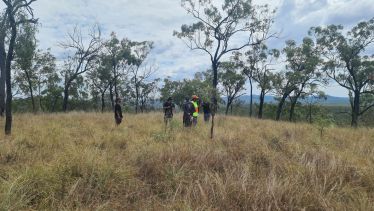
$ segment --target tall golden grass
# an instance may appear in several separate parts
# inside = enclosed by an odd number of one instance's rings
[[[305,124],[282,123],[235,117],[218,117],[215,140],[209,139],[209,126],[201,122],[197,128],[184,129],[178,115],[165,133],[162,114],[125,115],[125,123],[115,128],[112,114],[80,113],[41,115],[24,114],[15,116],[13,136],[7,137],[1,132],[0,151],[0,210],[192,210],[374,210],[374,129],[327,128],[322,138],[317,127]]]

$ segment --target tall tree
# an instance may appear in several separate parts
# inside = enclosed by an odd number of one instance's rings
[[[59,44],[65,49],[73,54],[69,55],[65,62],[65,68],[63,72],[64,86],[63,111],[67,112],[68,106],[68,102],[70,93],[70,89],[75,81],[80,76],[85,73],[93,66],[94,62],[98,55],[102,47],[102,43],[100,30],[98,26],[92,27],[89,33],[89,39],[87,45],[85,41],[80,29],[76,26],[72,33],[68,33],[68,39],[66,42]]]
[[[109,65],[112,72],[111,74],[112,79],[109,85],[110,98],[111,100],[113,110],[114,108],[114,98],[119,98],[119,82],[127,75],[130,68],[132,64],[134,59],[132,54],[132,50],[133,42],[126,38],[119,40],[114,32],[112,32],[109,40],[105,42],[104,47],[104,51],[100,57],[100,59],[107,63],[106,65]]]
[[[318,66],[320,63],[320,53],[313,40],[309,38],[304,38],[303,43],[299,46],[297,46],[296,42],[292,40],[286,42],[286,46],[283,50],[286,55],[286,60],[287,64],[286,68],[291,71],[296,83],[293,92],[288,96],[290,100],[290,112],[289,121],[293,120],[294,113],[296,105],[299,99],[302,95],[307,93],[307,89],[311,90],[316,87],[317,83],[323,81],[322,74],[318,70]]]
[[[251,51],[247,52],[248,59],[250,64],[252,63],[254,67],[253,79],[258,85],[260,92],[259,102],[258,119],[262,119],[263,115],[263,111],[266,93],[267,95],[273,88],[273,84],[274,74],[270,71],[273,70],[272,66],[276,65],[275,61],[279,58],[280,54],[279,50],[275,49],[269,49],[264,44],[259,48],[255,48]]]
[[[362,104],[362,96],[374,94],[373,81],[371,77],[374,73],[374,66],[373,57],[368,55],[370,52],[366,51],[368,47],[372,46],[374,42],[374,18],[367,21],[360,22],[350,30],[344,34],[343,27],[339,25],[331,25],[324,27],[316,27],[311,29],[310,34],[314,35],[318,44],[322,49],[323,54],[325,61],[325,72],[330,78],[342,87],[348,90],[352,97],[351,110],[351,127],[357,127],[359,118],[361,116],[371,108],[374,107],[374,102]]]
[[[229,53],[235,52],[248,47],[261,44],[265,40],[274,35],[269,33],[273,20],[273,15],[275,11],[270,11],[268,5],[258,6],[253,4],[252,0],[225,0],[221,7],[217,7],[212,0],[181,0],[182,6],[187,12],[198,21],[190,25],[182,25],[180,32],[175,31],[174,35],[183,40],[190,49],[203,51],[209,55],[212,67],[213,75],[213,102],[214,106],[212,114],[212,118],[211,137],[213,138],[215,112],[217,105],[218,69],[222,58]],[[245,36],[245,38],[238,42],[234,41]]]
[[[5,96],[6,98],[5,89],[5,79],[6,59],[6,38],[9,31],[9,23],[7,15],[8,14],[5,10],[4,12],[0,13],[0,62],[0,116],[3,116],[5,109]]]
[[[26,24],[20,28],[20,31],[16,41],[15,50],[15,60],[16,72],[15,79],[18,83],[18,85],[23,93],[30,97],[32,104],[32,108],[33,112],[36,112],[35,93],[37,86],[37,69],[33,67],[33,60],[35,59],[37,42],[35,36],[36,31],[36,27],[30,24]]]
[[[239,98],[242,94],[240,93],[245,89],[244,87],[246,79],[245,78],[242,74],[236,72],[236,67],[235,63],[231,62],[225,62],[221,64],[220,68],[224,69],[220,72],[219,77],[222,82],[223,92],[225,93],[226,97],[226,110],[225,114],[227,115],[230,107],[235,100]]]
[[[145,62],[150,53],[153,48],[153,42],[143,41],[145,42],[135,42],[133,47],[134,51],[134,64],[132,68],[130,68],[130,71],[131,83],[135,92],[135,112],[138,113],[139,107],[140,93],[141,95],[140,90],[141,86],[145,80],[149,79],[155,72],[158,69],[153,64]]]
[[[93,85],[94,91],[98,91],[100,95],[101,99],[101,111],[104,112],[105,108],[105,95],[111,84],[112,84],[113,80],[111,73],[111,67],[107,65],[107,63],[101,59],[100,58],[97,62],[97,66],[90,71],[88,73],[88,77]]]
[[[2,0],[5,5],[5,18],[9,25],[10,29],[10,37],[8,46],[8,50],[6,54],[5,69],[4,73],[5,77],[6,87],[6,105],[5,107],[6,113],[5,134],[11,134],[12,122],[12,94],[11,65],[14,58],[14,50],[16,42],[17,36],[17,27],[23,24],[31,23],[35,23],[38,21],[34,17],[33,10],[31,4],[37,0]],[[0,52],[5,52],[5,50],[1,48]],[[1,45],[0,47],[6,47]]]

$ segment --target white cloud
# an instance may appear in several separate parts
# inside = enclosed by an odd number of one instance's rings
[[[107,36],[113,31],[117,33],[118,37],[127,37],[133,40],[150,40],[155,42],[155,50],[152,57],[159,65],[160,69],[157,77],[171,76],[178,79],[186,77],[192,77],[194,72],[202,71],[210,67],[208,56],[201,52],[189,50],[183,42],[172,36],[173,31],[179,29],[182,24],[194,21],[180,5],[180,0],[112,0],[108,1],[100,0],[37,0],[33,5],[36,17],[40,20],[41,25],[38,37],[42,48],[51,48],[56,55],[60,55],[63,50],[56,45],[64,40],[65,34],[76,25],[87,27],[97,23],[101,25],[104,35]],[[283,46],[285,40],[290,39],[301,40],[303,36],[307,35],[307,31],[310,27],[332,23],[348,25],[354,24],[361,20],[368,19],[374,14],[374,5],[371,0],[254,0],[255,3],[262,4],[267,3],[274,8],[278,8],[274,30],[282,31],[281,39],[269,41],[270,46],[279,48]],[[341,96],[346,96],[346,91],[335,87],[327,89],[327,93]]]

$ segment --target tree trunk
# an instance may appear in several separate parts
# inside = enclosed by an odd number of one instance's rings
[[[286,99],[288,95],[288,93],[285,93],[282,97],[278,105],[276,115],[276,121],[279,121],[280,119],[284,104]]]
[[[259,105],[259,109],[258,118],[261,119],[263,118],[263,110],[265,95],[265,90],[261,90],[260,99]]]
[[[110,93],[110,97],[112,108],[113,112],[114,110],[114,105],[115,107],[113,92],[113,86],[114,85],[110,84],[109,89]]]
[[[50,111],[55,112],[58,99],[60,96],[56,95],[54,98],[53,102],[52,103],[52,110]]]
[[[297,102],[297,99],[293,99],[292,101],[291,99],[291,104],[289,117],[289,121],[292,122],[294,119],[294,113]]]
[[[70,83],[67,83],[64,88],[64,92],[63,105],[63,111],[66,112],[68,108],[68,104],[69,94]]]
[[[353,106],[352,115],[351,126],[355,128],[359,127],[358,126],[358,120],[360,113],[360,91],[355,91],[354,93],[354,97]]]
[[[30,94],[30,96],[32,103],[32,108],[34,113],[36,112],[36,108],[34,96],[33,92],[32,83],[31,79],[28,72],[27,71],[26,69],[25,72],[27,79],[28,86]]]
[[[136,94],[135,105],[135,113],[138,114],[139,104],[139,85],[137,84],[137,80],[135,80],[135,90]]]
[[[17,34],[17,30],[15,20],[13,15],[9,15],[9,19],[11,28],[11,38],[9,44],[8,53],[6,61],[6,67],[5,71],[6,81],[6,115],[5,132],[6,136],[11,134],[12,124],[12,94],[11,73],[11,64],[13,60],[14,47],[16,39]],[[11,9],[9,7],[7,13],[12,13],[8,11]]]
[[[105,92],[102,92],[101,95],[101,111],[103,114],[105,107]]]
[[[309,104],[309,110],[308,115],[309,119],[309,123],[312,124],[312,104]]]
[[[214,131],[215,119],[215,115],[217,111],[218,105],[217,93],[218,79],[218,61],[214,61],[212,62],[213,80],[213,85],[212,102],[212,111],[211,132],[211,139],[215,138],[214,137]]]
[[[5,91],[5,83],[6,73],[5,75],[6,69],[6,61],[5,42],[4,37],[1,37],[0,44],[0,116],[3,116],[5,109],[5,100],[6,96]]]
[[[250,85],[250,107],[249,116],[252,117],[253,113],[253,86],[252,79],[249,79]]]
[[[226,107],[225,114],[227,117],[230,107],[231,104],[229,102],[229,99],[227,103],[226,102]]]

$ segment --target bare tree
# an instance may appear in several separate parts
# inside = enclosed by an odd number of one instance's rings
[[[10,37],[8,47],[8,51],[6,54],[5,69],[4,73],[1,77],[5,76],[6,88],[6,105],[5,107],[6,113],[5,134],[11,134],[12,122],[12,90],[11,69],[11,65],[14,58],[14,49],[16,41],[17,35],[17,27],[25,23],[37,23],[37,19],[34,19],[33,9],[31,8],[31,4],[37,0],[3,0],[6,6],[4,19],[7,23],[10,28]],[[0,51],[3,57],[4,55],[5,49],[1,49]],[[5,43],[0,46],[1,48],[5,47]],[[1,85],[1,79],[0,81],[0,87]],[[6,31],[8,29],[4,28]]]
[[[63,72],[64,86],[63,111],[67,112],[68,106],[69,94],[69,90],[71,87],[73,82],[81,75],[87,72],[93,65],[94,61],[97,57],[103,45],[101,39],[101,35],[100,28],[96,25],[91,28],[91,29],[88,35],[89,37],[88,44],[85,43],[84,37],[80,29],[76,26],[72,33],[68,33],[68,38],[66,42],[60,44],[61,47],[72,52],[72,56],[70,54],[65,62],[65,68]]]

